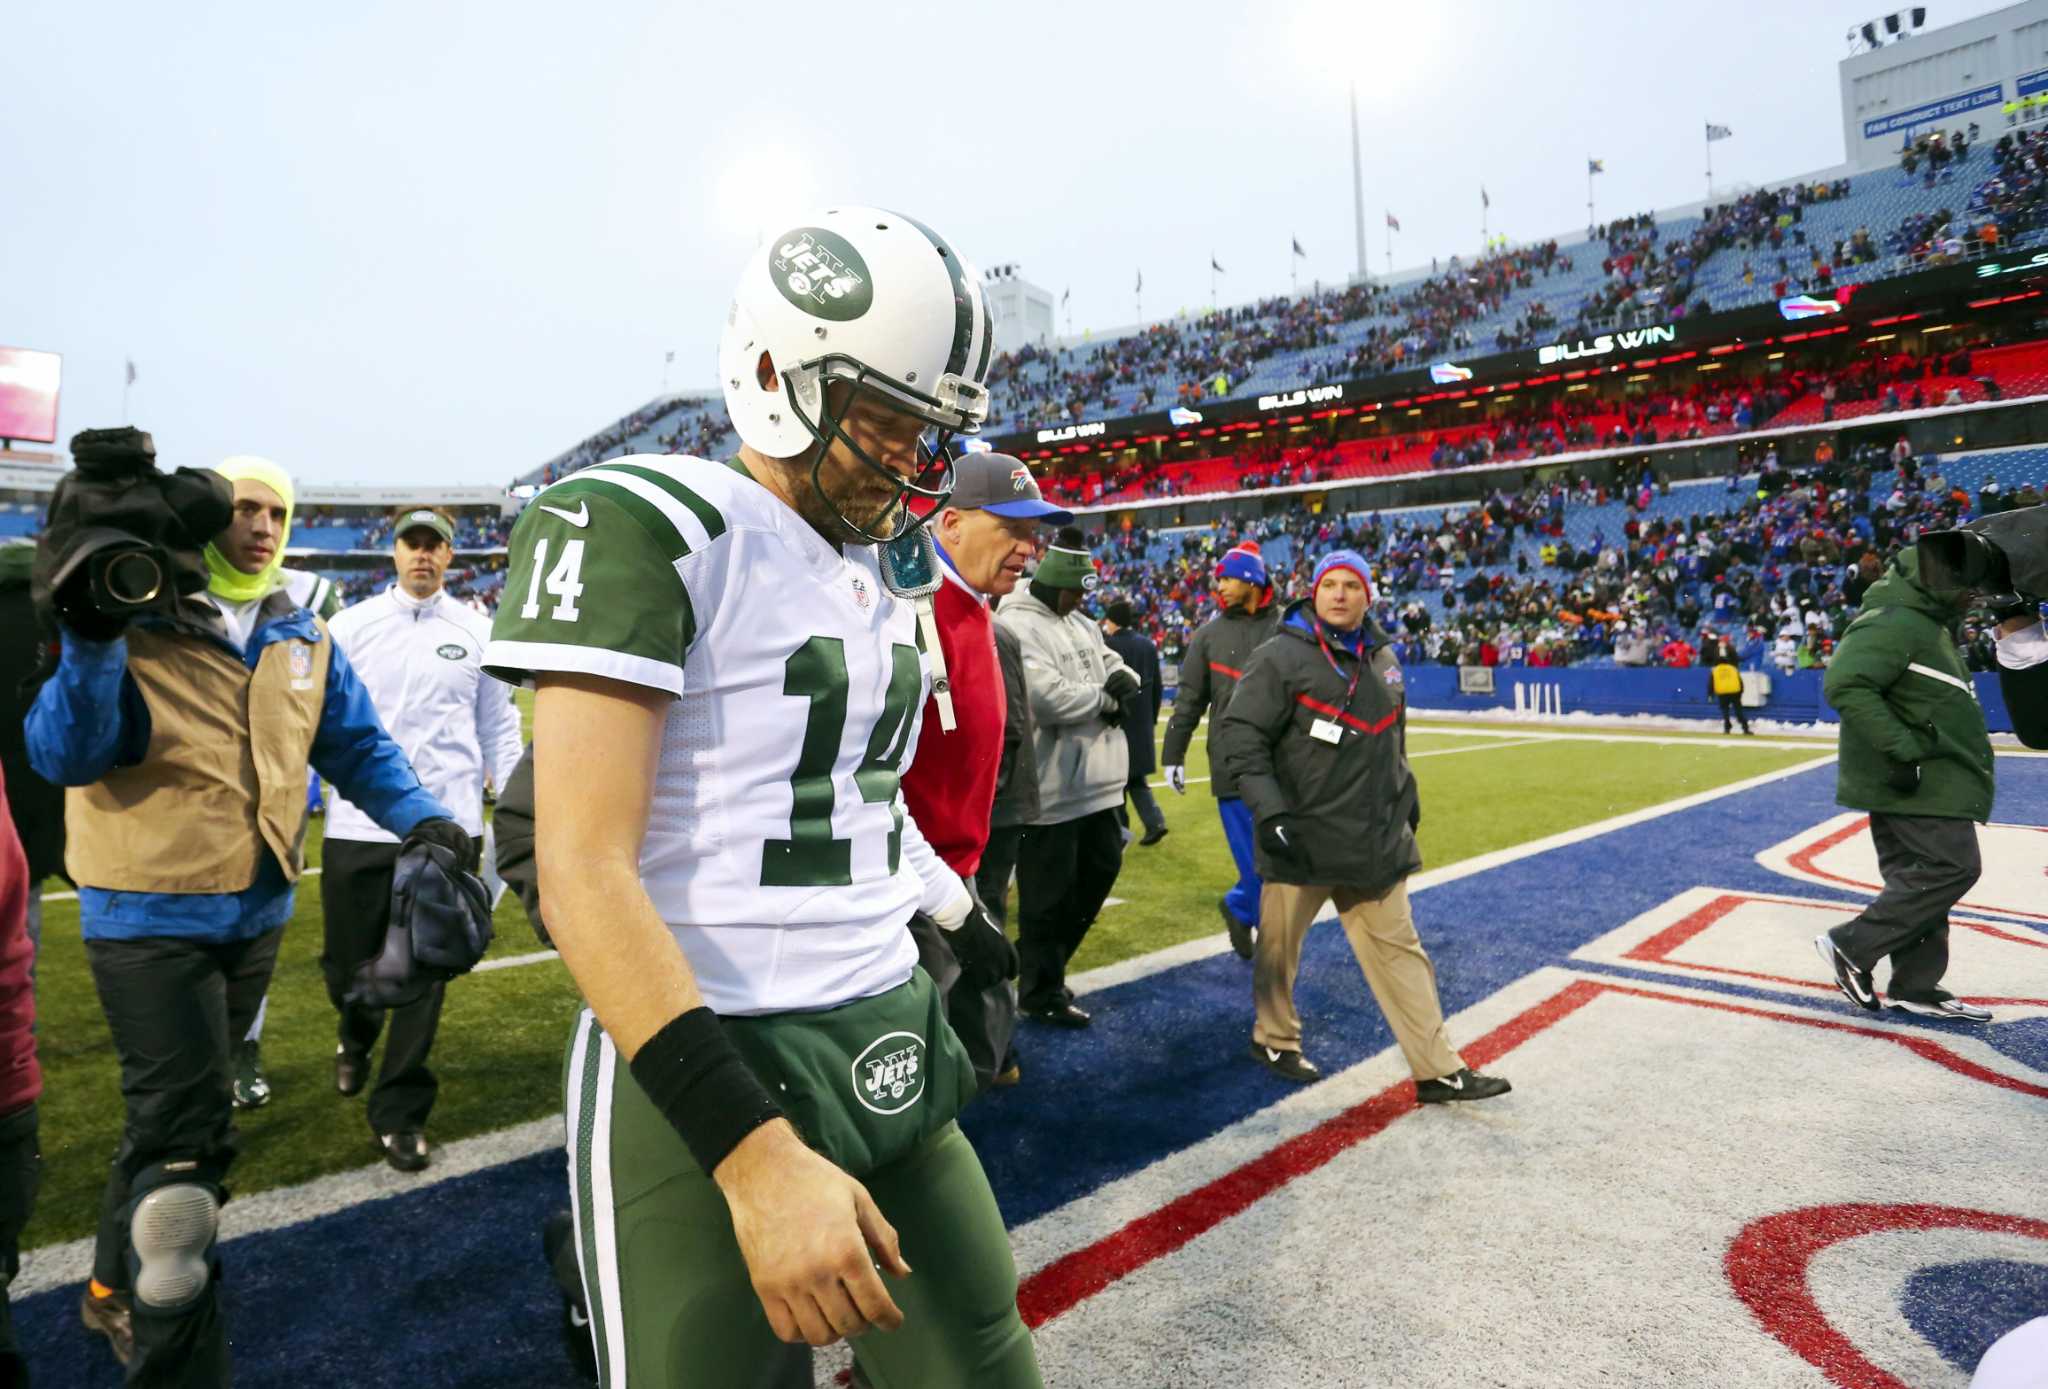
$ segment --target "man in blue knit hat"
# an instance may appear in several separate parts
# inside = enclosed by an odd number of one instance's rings
[[[1212,759],[1231,774],[1257,829],[1257,862],[1264,881],[1254,974],[1255,1011],[1251,1055],[1285,1079],[1305,1084],[1321,1077],[1302,1051],[1302,1026],[1292,997],[1305,934],[1325,900],[1333,902],[1360,967],[1412,1072],[1420,1104],[1487,1099],[1509,1092],[1509,1082],[1472,1071],[1449,1041],[1431,961],[1415,931],[1405,883],[1422,864],[1415,837],[1421,814],[1416,781],[1405,756],[1405,685],[1387,633],[1368,617],[1373,595],[1369,564],[1354,551],[1337,550],[1316,564],[1311,598],[1289,605],[1276,636],[1259,648],[1245,669],[1227,712],[1212,728]]]
[[[1255,542],[1246,542],[1226,553],[1216,570],[1215,587],[1222,612],[1195,632],[1181,661],[1176,696],[1161,756],[1167,780],[1177,794],[1185,794],[1187,751],[1205,713],[1210,716],[1212,729],[1221,719],[1253,650],[1275,633],[1278,615],[1267,573]],[[1234,949],[1241,958],[1253,958],[1253,930],[1259,920],[1261,883],[1254,859],[1254,822],[1237,793],[1234,777],[1211,756],[1211,786],[1238,874],[1237,882],[1218,904]]]

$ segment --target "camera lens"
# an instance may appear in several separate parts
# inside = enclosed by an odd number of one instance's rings
[[[2001,589],[2010,587],[2010,576],[2005,557],[1998,548],[1983,536],[1971,530],[1955,530],[1922,536],[1918,542],[1922,581],[1933,590],[1974,589]]]
[[[101,573],[101,586],[104,593],[116,603],[129,607],[140,606],[154,601],[162,590],[163,571],[155,556],[146,550],[129,550],[114,556],[107,561]]]

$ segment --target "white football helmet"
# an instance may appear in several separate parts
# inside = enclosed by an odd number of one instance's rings
[[[991,318],[977,270],[928,227],[904,215],[870,207],[830,208],[768,240],[749,261],[739,281],[720,348],[720,376],[731,421],[743,442],[771,458],[811,457],[813,485],[851,531],[871,541],[899,538],[923,522],[908,510],[911,497],[929,501],[928,516],[951,494],[951,436],[977,432],[988,411],[985,380],[993,350]],[[863,396],[925,421],[918,471],[908,482],[856,446],[840,426],[848,407]],[[880,516],[852,519],[822,485],[821,467],[834,441],[898,485],[897,498]],[[775,387],[763,388],[757,366],[764,351],[775,369]],[[851,383],[837,408],[827,397],[826,382]]]

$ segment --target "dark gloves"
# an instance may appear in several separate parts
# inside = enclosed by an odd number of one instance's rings
[[[971,989],[1018,977],[1020,964],[1017,950],[981,899],[972,878],[964,880],[972,903],[965,917],[954,926],[941,925],[946,940],[961,968],[962,983]]]
[[[1124,722],[1125,712],[1123,704],[1108,693],[1106,688],[1100,700],[1098,717],[1112,727],[1120,728]]]
[[[1108,675],[1104,683],[1104,690],[1113,699],[1120,702],[1138,693],[1141,688],[1141,683],[1137,676],[1127,667],[1119,667]]]
[[[1412,833],[1418,831],[1421,819],[1419,796],[1412,805],[1408,817],[1408,825]]]
[[[1258,825],[1258,837],[1260,845],[1273,860],[1280,863],[1301,866],[1306,863],[1301,833],[1290,815],[1280,814],[1263,821]]]
[[[1919,763],[1890,762],[1886,780],[1887,786],[1896,793],[1903,796],[1909,796],[1917,792],[1922,777]]]
[[[418,822],[402,841],[401,852],[417,844],[437,845],[450,851],[464,871],[473,874],[478,872],[480,855],[479,845],[453,820],[443,817],[435,817]]]

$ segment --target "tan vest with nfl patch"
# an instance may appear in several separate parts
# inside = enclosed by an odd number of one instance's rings
[[[265,645],[254,669],[220,644],[177,632],[129,629],[127,667],[150,713],[151,737],[141,765],[115,769],[96,783],[67,791],[67,871],[77,884],[116,892],[235,893],[254,884],[263,852],[274,855],[291,882],[302,868],[310,750],[321,719],[332,643],[317,617],[318,641],[287,637]]]

